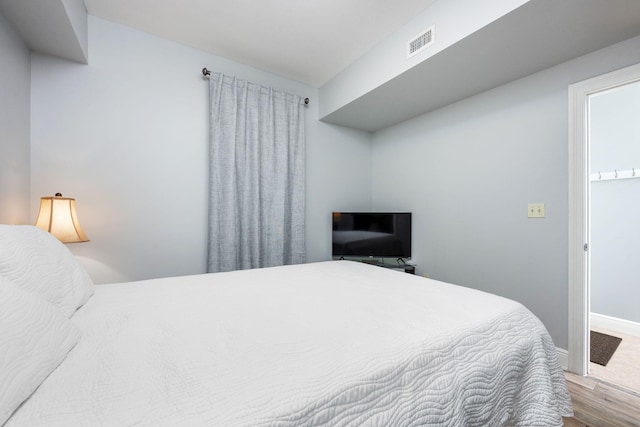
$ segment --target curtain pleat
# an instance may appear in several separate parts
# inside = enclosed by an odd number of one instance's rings
[[[214,272],[302,263],[305,259],[304,225],[305,203],[305,146],[303,101],[300,97],[217,73],[210,73],[210,178],[208,272]]]

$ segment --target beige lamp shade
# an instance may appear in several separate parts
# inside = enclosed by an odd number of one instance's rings
[[[41,200],[39,214],[35,225],[40,228],[51,233],[63,243],[85,242],[89,240],[82,229],[78,221],[75,205],[75,199],[71,198],[65,198],[58,192],[54,197],[42,197]]]

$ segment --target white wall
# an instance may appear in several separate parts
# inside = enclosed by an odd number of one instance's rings
[[[418,274],[428,273],[431,277],[499,294],[522,302],[544,322],[558,347],[567,348],[568,304],[568,85],[640,61],[640,38],[636,38],[546,70],[376,133],[373,137],[372,170],[373,209],[411,210],[414,214],[413,252]],[[546,203],[546,219],[527,219],[527,202]]]
[[[591,312],[640,323],[640,265],[637,261],[640,250],[640,179],[622,179],[620,180],[592,181],[591,186],[590,210],[591,220],[590,278],[591,292]],[[590,173],[621,171],[636,169],[640,177],[640,122],[637,115],[640,110],[640,83],[635,83],[590,97]]]
[[[89,16],[89,65],[82,65],[38,54],[32,57],[32,199],[60,192],[65,196],[76,197],[79,219],[92,242],[69,245],[98,283],[133,280],[204,272],[206,268],[208,153],[208,82],[199,71],[204,67],[311,98],[307,113],[307,261],[330,259],[330,213],[337,205],[358,208],[370,205],[370,134],[319,123],[317,89],[172,42]]]
[[[30,54],[28,49],[1,13],[0,15],[0,223],[11,224],[22,224],[30,222],[29,200],[30,174]]]

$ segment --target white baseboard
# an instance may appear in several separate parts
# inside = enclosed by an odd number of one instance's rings
[[[568,370],[568,351],[564,349],[558,348],[556,346],[557,354],[558,352],[559,361],[561,366],[564,370]]]
[[[638,323],[622,319],[612,317],[595,313],[590,313],[590,322],[592,327],[606,329],[611,331],[640,337],[640,323]]]

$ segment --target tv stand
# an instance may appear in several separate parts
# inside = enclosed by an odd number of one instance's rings
[[[386,263],[382,260],[372,259],[362,259],[358,261],[372,265],[374,265],[390,269],[403,271],[410,274],[415,274],[415,265],[408,264],[401,259],[402,263]]]

